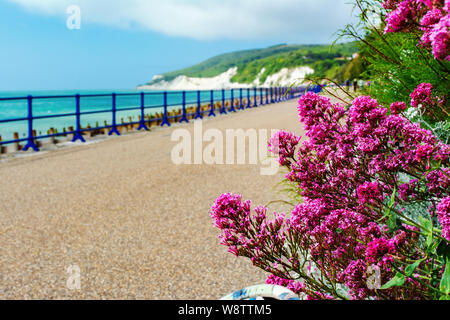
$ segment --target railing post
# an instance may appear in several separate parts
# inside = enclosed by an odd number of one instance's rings
[[[257,107],[258,106],[257,101],[257,88],[255,87],[253,91],[254,91],[254,107]]]
[[[216,115],[214,111],[214,90],[211,90],[210,93],[210,101],[211,99],[210,104],[211,104],[210,111],[208,115],[208,117],[213,116],[215,117]]]
[[[265,88],[265,104],[269,104],[269,89],[267,88]]]
[[[80,120],[81,113],[80,110],[80,95],[78,94],[77,93],[75,97],[76,101],[76,131],[72,140],[72,142],[77,142],[75,141],[79,140],[84,143],[85,141],[84,137],[82,136]]]
[[[225,91],[226,90],[222,89],[222,106],[220,112],[220,114],[227,114],[225,106]]]
[[[164,111],[163,120],[160,126],[168,125],[170,127],[171,125],[168,118],[167,107],[167,91],[164,91],[163,94],[163,103]]]
[[[247,88],[247,104],[246,108],[251,108],[251,104],[250,93],[250,88]]]
[[[263,94],[263,88],[261,87],[259,91],[260,91],[260,104],[263,105],[264,105]]]
[[[144,92],[142,92],[140,93],[141,101],[141,115],[140,124],[138,128],[137,129],[138,131],[142,129],[146,130],[144,131],[149,131],[149,130],[145,123],[145,104],[144,97],[145,99]]]
[[[182,91],[182,116],[179,122],[181,123],[183,122],[187,122],[188,124],[189,120],[187,119],[186,108],[186,91]]]
[[[37,152],[39,149],[35,143],[34,141],[33,128],[33,123],[32,104],[32,99],[33,99],[31,95],[30,94],[27,98],[28,106],[28,118],[27,116],[28,122],[28,141],[24,148],[21,150],[26,151],[30,148]]]
[[[200,90],[198,90],[197,93],[197,111],[196,115],[194,119],[202,119],[201,104],[200,94],[201,94]]]
[[[112,93],[112,127],[109,133],[107,134],[111,136],[114,132],[116,135],[120,135],[120,133],[117,129],[116,122],[116,93]]]
[[[270,100],[272,104],[274,102],[273,95],[273,87],[270,87]]]
[[[231,107],[229,111],[232,112],[236,112],[235,108],[234,107],[234,92],[232,88],[231,91]]]
[[[243,104],[243,90],[241,87],[239,90],[240,94],[239,92],[240,97],[239,110],[243,110],[244,109]]]

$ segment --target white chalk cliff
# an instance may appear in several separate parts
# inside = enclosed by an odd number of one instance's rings
[[[290,69],[284,68],[275,74],[269,75],[263,83],[260,82],[260,76],[264,73],[265,69],[262,69],[255,80],[251,84],[243,83],[235,83],[231,82],[231,78],[237,73],[237,67],[231,68],[225,72],[214,77],[204,78],[186,77],[188,76],[181,75],[169,81],[163,80],[147,85],[139,86],[138,89],[143,90],[205,90],[220,89],[243,88],[252,87],[289,86],[300,83],[306,75],[311,74],[315,71],[308,66],[303,66]],[[161,75],[154,76],[152,81],[162,79]]]

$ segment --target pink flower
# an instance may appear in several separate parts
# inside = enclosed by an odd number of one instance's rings
[[[421,25],[424,26],[428,27],[433,25],[439,22],[442,17],[442,15],[441,10],[437,9],[434,9],[429,11],[422,17],[421,21]],[[425,28],[424,28],[425,30],[427,29]]]
[[[390,109],[392,114],[399,114],[407,109],[406,103],[404,102],[395,102],[391,104]]]
[[[398,194],[399,192],[399,198],[404,201],[408,201],[410,198],[415,196],[415,191],[414,191],[418,184],[418,180],[416,179],[412,179],[407,183],[401,184],[399,187]]]
[[[379,238],[372,241],[368,243],[367,248],[365,254],[368,264],[375,264],[381,261],[382,265],[388,265],[392,259],[388,254],[395,254],[395,246],[391,241],[384,238]]]
[[[446,162],[447,164],[450,158],[450,145],[445,144],[443,143],[439,143],[437,147],[436,153],[433,159],[433,160],[438,161],[440,161],[445,164]]]
[[[377,100],[372,98],[368,96],[360,96],[353,100],[352,104],[348,111],[349,117],[352,122],[357,123],[361,123],[367,120],[376,121],[382,118],[386,113],[386,109],[380,106]]]
[[[285,287],[293,292],[298,294],[304,291],[304,285],[303,283],[299,281],[289,280],[270,274],[266,280],[266,284],[270,284],[279,285]]]
[[[294,159],[295,148],[301,139],[301,137],[297,136],[292,133],[283,131],[278,131],[271,137],[268,144],[270,152],[274,153],[275,155],[279,155],[279,160],[280,165],[284,166],[285,165],[289,165]]]
[[[373,202],[376,200],[382,200],[382,196],[380,192],[379,187],[377,182],[365,182],[365,183],[357,187],[357,195],[359,200],[362,204],[366,203]]]
[[[432,85],[429,83],[422,83],[418,85],[418,87],[410,94],[411,100],[411,105],[416,108],[418,108],[420,104],[421,105],[425,107],[431,105],[432,103]]]
[[[443,237],[449,241],[450,241],[450,197],[446,197],[441,200],[441,201],[437,206],[437,213],[439,221],[442,227],[442,237]]]
[[[429,172],[424,174],[426,178],[426,184],[430,192],[437,196],[441,196],[448,192],[450,185],[450,169],[445,167],[440,170],[433,170]]]
[[[419,43],[425,47],[430,47],[435,58],[441,60],[450,60],[450,34],[449,1],[445,0],[445,6],[442,0],[404,0],[400,2],[390,0],[385,2],[381,5],[388,11],[386,18],[386,25],[384,33],[393,32],[415,31],[416,29],[423,32]]]
[[[430,145],[420,145],[416,150],[415,158],[417,161],[428,160],[432,156],[434,149],[434,147]]]
[[[396,6],[395,10],[391,11],[386,18],[386,25],[384,33],[402,31],[409,27],[412,21],[414,21],[413,0],[404,0]]]
[[[367,297],[368,293],[366,272],[367,268],[366,263],[361,259],[359,260],[351,261],[347,267],[344,272],[344,279],[346,286],[350,289],[350,293],[354,299],[363,299]]]
[[[450,18],[448,14],[440,20],[437,24],[435,24],[432,30],[429,35],[430,43],[431,41],[432,51],[433,55],[438,59],[442,60],[444,59],[450,61]]]

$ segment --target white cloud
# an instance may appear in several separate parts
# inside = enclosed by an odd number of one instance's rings
[[[52,15],[66,15],[66,8],[73,4],[78,5],[81,9],[82,23],[96,23],[124,28],[139,27],[174,36],[180,36],[203,40],[227,38],[234,39],[268,39],[282,35],[284,39],[295,39],[302,35],[307,35],[321,37],[319,41],[327,41],[333,32],[342,27],[350,21],[352,5],[347,4],[348,0],[8,0],[34,12]]]

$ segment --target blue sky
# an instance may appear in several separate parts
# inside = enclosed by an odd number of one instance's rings
[[[331,43],[335,31],[350,21],[352,7],[347,0],[197,0],[41,0],[0,0],[0,91],[23,90],[110,89],[132,89],[137,85],[150,81],[153,75],[189,66],[218,54],[239,50],[264,47],[280,43]],[[71,4],[79,6],[81,13],[81,29],[68,30],[66,23],[69,15],[66,11]]]

